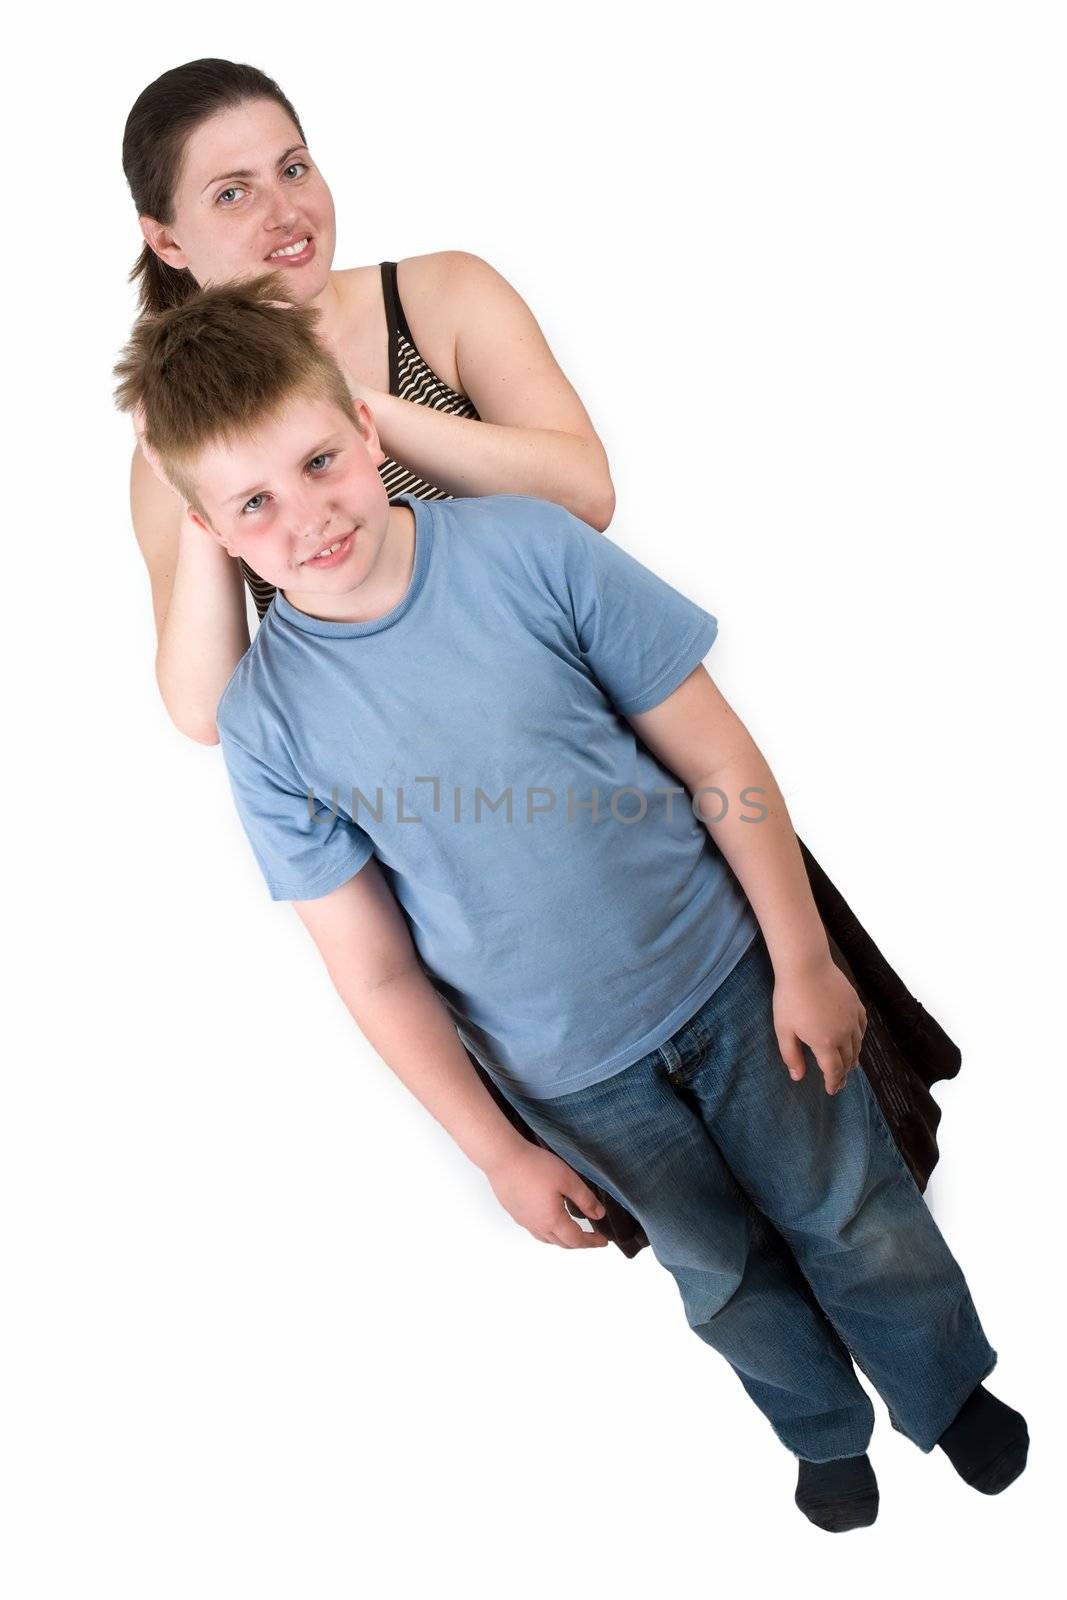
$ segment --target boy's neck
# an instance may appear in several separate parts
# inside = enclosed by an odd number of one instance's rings
[[[415,549],[415,514],[407,505],[390,505],[389,523],[373,567],[360,584],[346,591],[310,594],[281,591],[287,601],[305,614],[324,620],[343,622],[370,622],[386,615],[400,604],[407,592],[413,577]]]

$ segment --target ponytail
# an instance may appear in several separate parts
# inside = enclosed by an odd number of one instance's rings
[[[186,63],[164,73],[141,92],[128,115],[123,138],[123,167],[138,215],[146,215],[167,226],[172,222],[174,193],[186,141],[201,123],[219,112],[255,100],[272,99],[291,119],[304,142],[305,136],[294,108],[275,81],[255,67],[212,57]],[[199,287],[188,269],[174,269],[161,260],[146,242],[128,278],[137,283],[141,311],[154,313],[182,305]]]
[[[154,314],[182,305],[197,291],[198,285],[188,269],[177,269],[164,262],[146,242],[129,274],[128,281],[137,283],[139,306],[141,314]]]

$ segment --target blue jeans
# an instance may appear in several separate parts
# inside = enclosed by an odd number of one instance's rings
[[[828,1095],[813,1053],[804,1046],[805,1077],[794,1083],[782,1063],[772,1022],[773,967],[761,932],[709,1000],[664,1045],[602,1082],[554,1099],[537,1101],[501,1085],[502,1091],[552,1149],[580,1174],[599,1183],[640,1220],[655,1256],[675,1277],[690,1327],[727,1360],[783,1444],[797,1456],[816,1462],[865,1452],[875,1416],[850,1356],[884,1400],[893,1426],[927,1453],[998,1359],[978,1320],[967,1284],[899,1151],[862,1069],[853,1071],[838,1095]]]

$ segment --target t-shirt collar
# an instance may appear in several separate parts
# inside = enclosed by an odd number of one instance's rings
[[[390,498],[389,505],[409,505],[415,518],[415,550],[412,574],[407,591],[395,607],[378,618],[362,622],[329,620],[312,616],[288,602],[281,590],[276,590],[271,607],[279,619],[311,634],[339,638],[371,634],[384,630],[399,621],[415,601],[425,581],[429,564],[433,529],[433,514],[429,503],[410,493],[402,493]]]

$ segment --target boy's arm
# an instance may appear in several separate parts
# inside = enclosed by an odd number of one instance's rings
[[[292,902],[323,957],[333,983],[368,1042],[488,1179],[503,1207],[538,1239],[572,1248],[607,1244],[605,1236],[585,1232],[567,1213],[562,1196],[570,1197],[590,1219],[603,1215],[603,1209],[590,1187],[553,1153],[532,1144],[511,1125],[478,1077],[449,1015],[420,965],[403,915],[373,856],[357,874],[324,897]]]
[[[700,816],[741,884],[761,926],[777,974],[806,969],[829,958],[828,940],[810,890],[807,874],[786,805],[771,770],[745,727],[701,664],[670,696],[654,708],[627,718],[652,753],[679,777],[696,801]],[[751,799],[742,800],[742,790],[759,790]],[[752,814],[760,808],[767,813],[756,821]]]
[[[320,951],[333,984],[369,1043],[448,1132],[472,1162],[486,1171],[502,1163],[526,1143],[497,1106],[473,1070],[452,1021],[420,965],[404,917],[374,857],[354,876],[329,895],[292,904]]]
[[[564,1198],[572,1200],[589,1219],[605,1213],[588,1184],[552,1152],[535,1144],[516,1130],[485,1087],[461,1043],[456,1027],[420,964],[406,920],[376,860],[370,836],[335,807],[325,815],[315,811],[307,788],[291,764],[281,723],[264,716],[255,678],[249,673],[233,680],[220,702],[217,720],[223,756],[238,812],[273,899],[292,903],[317,945],[338,992],[370,1044],[487,1177],[503,1208],[538,1239],[572,1249],[607,1245],[607,1237],[583,1230],[567,1211]]]
[[[737,878],[759,922],[775,972],[776,1025],[784,1059],[794,1078],[803,1076],[804,1060],[794,1038],[810,1045],[833,1093],[857,1059],[867,1016],[851,985],[833,962],[786,804],[770,768],[747,730],[701,664],[657,707],[627,717],[643,742],[665,766],[676,774],[695,800],[698,813]]]

